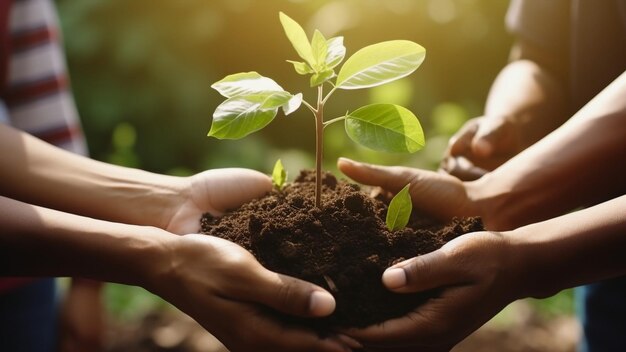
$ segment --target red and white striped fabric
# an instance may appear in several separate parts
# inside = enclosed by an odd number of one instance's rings
[[[6,57],[5,87],[2,97],[7,110],[10,124],[57,146],[82,154],[86,154],[86,146],[82,133],[74,100],[71,94],[56,12],[52,0],[12,0],[8,14],[6,31],[8,31],[9,47]]]
[[[0,0],[0,123],[8,123],[56,146],[84,155],[87,151],[75,104],[71,94],[56,12],[52,0]],[[0,293],[22,285],[32,280],[25,278],[0,278]]]

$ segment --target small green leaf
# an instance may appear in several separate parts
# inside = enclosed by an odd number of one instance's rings
[[[309,74],[314,73],[314,70],[305,62],[301,62],[289,60],[286,61],[292,63],[296,72],[301,75],[305,75]]]
[[[310,81],[310,86],[313,87],[317,86],[332,78],[335,75],[334,70],[330,69],[327,70],[315,73],[311,76]]]
[[[343,43],[343,36],[338,36],[340,37],[335,37],[328,39],[327,44],[327,51],[326,64],[328,68],[333,68],[342,62],[344,58],[346,53],[346,49]]]
[[[301,106],[303,98],[302,93],[297,93],[290,98],[288,102],[282,105],[283,111],[285,115],[288,115],[295,111]]]
[[[412,210],[412,201],[409,192],[410,184],[407,184],[403,189],[394,196],[389,205],[386,217],[386,222],[387,228],[391,231],[395,231],[404,228],[408,224]]]
[[[210,86],[222,95],[227,98],[229,98],[241,95],[249,95],[261,92],[276,91],[284,91],[283,88],[274,81],[272,79],[262,76],[256,72],[248,72],[229,75]]]
[[[372,87],[390,82],[408,75],[417,69],[423,61],[425,57],[425,49],[419,45],[413,42],[405,40],[394,40],[371,45],[363,48],[350,57],[342,67],[338,74],[336,84],[337,88],[346,89],[356,89]]]
[[[279,159],[278,159],[273,169],[272,176],[272,180],[273,184],[277,187],[278,190],[281,190],[285,183],[287,179],[287,173],[282,164],[281,160]]]
[[[239,139],[261,129],[267,125],[273,120],[277,113],[278,108],[263,108],[264,104],[269,104],[268,102],[272,99],[272,95],[266,96],[265,99],[258,95],[256,96],[239,96],[228,99],[218,106],[213,115],[213,121],[208,135],[220,139]]]
[[[380,151],[393,152],[407,152],[412,153],[422,148],[425,144],[423,131],[416,116],[412,112],[405,108],[394,104],[372,104],[360,108],[346,115],[345,126],[346,131],[350,138],[356,142],[369,148]]]
[[[321,71],[326,70],[326,61],[328,53],[328,48],[326,39],[320,31],[316,29],[313,36],[311,44],[312,48],[313,56],[315,60],[314,69],[317,71]]]
[[[280,12],[279,15],[280,20],[286,35],[299,56],[306,61],[309,65],[313,66],[315,62],[311,45],[305,32],[303,29],[298,23],[282,12]]]

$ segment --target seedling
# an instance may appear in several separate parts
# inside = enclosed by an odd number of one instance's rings
[[[341,36],[326,39],[319,30],[315,30],[311,41],[298,23],[280,11],[279,18],[286,35],[302,61],[289,61],[299,75],[309,76],[310,87],[317,87],[317,97],[315,103],[306,102],[301,93],[293,94],[286,91],[273,80],[254,72],[239,73],[227,76],[211,86],[228,99],[217,107],[213,115],[213,122],[208,135],[220,139],[238,139],[263,128],[273,120],[281,108],[286,116],[304,105],[312,112],[315,120],[316,142],[316,181],[315,206],[321,208],[321,175],[323,151],[323,129],[330,124],[343,121],[348,136],[357,143],[375,150],[389,152],[414,152],[424,147],[424,137],[422,129],[416,116],[406,108],[392,104],[373,104],[361,107],[340,117],[325,120],[324,107],[334,92],[339,89],[349,90],[367,88],[382,85],[409,75],[417,69],[425,58],[425,48],[411,41],[405,40],[387,41],[365,47],[350,56],[336,74],[335,70],[347,54]],[[324,94],[325,85],[330,87],[329,93]]]
[[[287,178],[287,173],[283,166],[283,165],[280,159],[278,159],[273,169],[272,176],[272,182],[275,187],[280,191],[285,183]]]
[[[389,205],[386,217],[386,222],[387,228],[391,231],[402,229],[408,224],[412,210],[412,201],[409,192],[410,184],[407,184],[403,189],[394,196]]]

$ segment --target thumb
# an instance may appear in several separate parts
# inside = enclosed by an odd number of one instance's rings
[[[383,273],[382,278],[383,284],[390,290],[400,293],[419,292],[454,284],[459,283],[462,276],[462,271],[458,265],[453,265],[447,254],[440,250],[413,258],[397,264],[389,268]]]
[[[478,126],[478,128],[471,142],[472,151],[477,157],[484,158],[492,157],[494,154],[504,152],[509,150],[501,150],[512,143],[510,129],[511,126],[506,117],[485,117]]]
[[[222,169],[212,169],[193,176],[193,180],[198,186],[193,189],[203,189],[206,198],[200,201],[210,202],[208,208],[220,212],[239,207],[244,203],[267,193],[272,190],[272,183],[270,178],[266,175],[260,172],[248,169],[240,168],[226,168]]]
[[[329,315],[334,311],[336,304],[334,297],[328,292],[321,287],[299,279],[277,273],[264,269],[264,273],[257,276],[259,280],[254,286],[257,293],[256,297],[258,302],[284,313],[291,315],[305,317],[321,317]]]
[[[414,174],[410,168],[395,166],[389,167],[385,166],[381,166],[358,162],[343,157],[338,159],[337,165],[340,171],[355,181],[362,184],[381,187],[392,192],[398,192],[414,178]]]

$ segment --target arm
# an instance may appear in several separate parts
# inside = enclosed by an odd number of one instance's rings
[[[76,214],[117,222],[154,226],[179,234],[196,232],[199,227],[198,219],[205,212],[217,214],[236,207],[248,200],[262,195],[272,189],[271,181],[267,176],[250,170],[240,169],[225,169],[211,170],[189,177],[174,177],[103,163],[67,152],[0,123],[0,194],[18,200]]]
[[[418,308],[409,315],[361,330],[354,330],[349,333],[373,351],[378,347],[385,351],[412,351],[419,347],[419,351],[446,351],[479,327],[512,301],[525,297],[545,297],[566,288],[626,274],[626,260],[623,255],[626,245],[626,195],[593,207],[543,222],[529,225],[509,232],[497,233],[482,232],[465,235],[451,241],[439,250],[398,264],[388,269],[383,275],[383,281],[387,287],[399,293],[415,292],[438,288],[441,294]]]
[[[626,190],[624,180],[626,176],[626,130],[626,98],[626,73],[624,73],[585,106],[560,128],[495,170],[476,181],[464,184],[475,209],[471,211],[484,216],[493,229],[509,229],[553,217],[582,206],[588,206],[624,194]]]
[[[491,88],[487,99],[484,116],[470,120],[451,138],[442,167],[453,175],[463,178],[477,178],[487,170],[492,170],[537,141],[562,124],[569,115],[566,106],[566,80],[567,74],[555,53],[544,50],[526,41],[521,40],[512,48],[511,61],[498,75]]]
[[[380,186],[395,193],[411,182],[411,195],[415,207],[435,217],[445,220],[455,216],[481,216],[486,227],[491,230],[506,230],[553,217],[583,206],[591,205],[626,193],[626,162],[626,127],[626,72],[606,88],[561,127],[496,169],[476,181],[464,182],[448,174],[402,167],[386,167],[369,165],[341,159],[338,164],[341,171],[356,181],[370,185]]]
[[[300,316],[326,316],[335,308],[332,296],[318,286],[265,270],[247,251],[233,243],[209,236],[199,235],[176,236],[158,228],[114,223],[70,214],[27,204],[0,196],[0,275],[47,276],[74,276],[141,286],[162,297],[193,317],[233,351],[263,350],[320,351],[346,351],[342,344],[330,337],[322,339],[314,332],[279,322],[266,306],[285,313]]]

